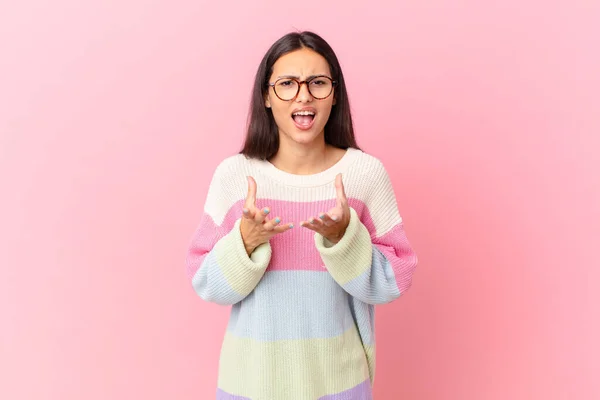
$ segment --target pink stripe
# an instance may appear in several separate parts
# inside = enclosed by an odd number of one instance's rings
[[[257,207],[263,208],[268,206],[271,210],[270,218],[281,217],[282,224],[292,223],[296,226],[287,232],[274,236],[270,242],[273,250],[270,264],[266,271],[287,270],[299,270],[326,271],[319,253],[314,244],[314,232],[306,228],[299,226],[299,222],[308,220],[311,216],[317,218],[319,213],[328,211],[335,206],[335,199],[323,201],[305,202],[297,202],[262,199],[257,201]]]
[[[284,270],[302,270],[325,271],[322,260],[314,244],[314,231],[299,226],[299,222],[312,217],[318,217],[319,213],[326,212],[335,206],[335,199],[310,202],[297,202],[263,199],[257,199],[256,207],[260,209],[268,206],[271,211],[268,218],[281,217],[282,224],[293,223],[296,227],[284,233],[275,235],[270,242],[273,251],[271,261],[267,271]],[[349,205],[354,208],[371,235],[373,241],[392,264],[400,288],[409,280],[415,261],[401,224],[397,225],[389,232],[380,238],[375,238],[375,226],[368,210],[363,202],[355,199],[348,199]],[[244,200],[240,200],[233,205],[226,215],[223,222],[220,226],[216,224],[210,215],[204,214],[193,238],[187,262],[187,271],[191,279],[201,265],[206,254],[214,247],[215,243],[228,233],[232,228],[236,220],[241,217]]]
[[[382,253],[390,263],[395,275],[396,283],[401,294],[410,287],[413,273],[417,265],[417,258],[408,241],[402,224],[398,224],[390,231],[381,237],[374,240],[373,243]]]
[[[241,209],[238,213],[237,207],[233,207],[227,213],[221,225],[217,225],[209,214],[205,213],[201,217],[200,222],[192,238],[189,249],[186,261],[187,271],[188,277],[191,279],[203,263],[205,257],[220,239],[230,232],[241,212]]]

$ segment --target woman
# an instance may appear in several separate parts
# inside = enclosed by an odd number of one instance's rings
[[[247,136],[241,153],[227,158],[217,166],[209,188],[202,218],[191,244],[187,260],[187,269],[195,290],[202,299],[232,307],[219,361],[218,399],[287,400],[371,400],[375,361],[374,305],[393,301],[409,288],[417,258],[406,238],[391,182],[382,163],[359,149],[356,143],[344,77],[334,52],[322,38],[311,32],[289,33],[272,45],[260,64],[254,85]]]

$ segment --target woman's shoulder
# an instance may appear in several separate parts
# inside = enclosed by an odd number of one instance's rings
[[[217,169],[227,169],[239,167],[244,165],[248,163],[248,158],[244,155],[240,153],[231,154],[227,155],[223,158],[221,160],[217,165]]]
[[[209,185],[205,208],[206,211],[215,218],[223,218],[225,214],[233,204],[242,198],[247,190],[247,182],[245,177],[248,175],[248,160],[243,154],[235,154],[226,156],[219,161],[213,169],[212,178]]]
[[[385,166],[382,160],[377,156],[364,150],[360,149],[354,149],[350,150],[354,153],[354,161],[352,165],[357,172],[364,176],[373,178],[379,176],[383,175],[387,175],[387,171]]]
[[[215,176],[220,177],[233,175],[232,174],[236,175],[246,170],[250,167],[251,161],[244,154],[239,153],[226,156],[219,162],[217,164],[214,171]]]
[[[376,155],[362,150],[354,151],[354,159],[352,164],[348,171],[344,184],[348,183],[348,190],[353,196],[367,204],[373,204],[387,199],[394,191],[388,170],[384,164],[384,161]]]

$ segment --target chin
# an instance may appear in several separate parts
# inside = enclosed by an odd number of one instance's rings
[[[291,127],[289,131],[290,133],[286,135],[292,140],[297,143],[302,144],[308,144],[318,140],[321,135],[319,134],[319,130],[314,128],[306,131],[300,130],[295,127]],[[321,128],[321,132],[323,131]]]

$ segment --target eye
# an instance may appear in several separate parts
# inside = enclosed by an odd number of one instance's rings
[[[324,79],[315,79],[310,83],[313,85],[318,86],[327,84],[327,81]]]
[[[276,84],[279,86],[284,87],[288,87],[294,84],[294,81],[289,79],[285,79],[287,80],[281,80]]]

